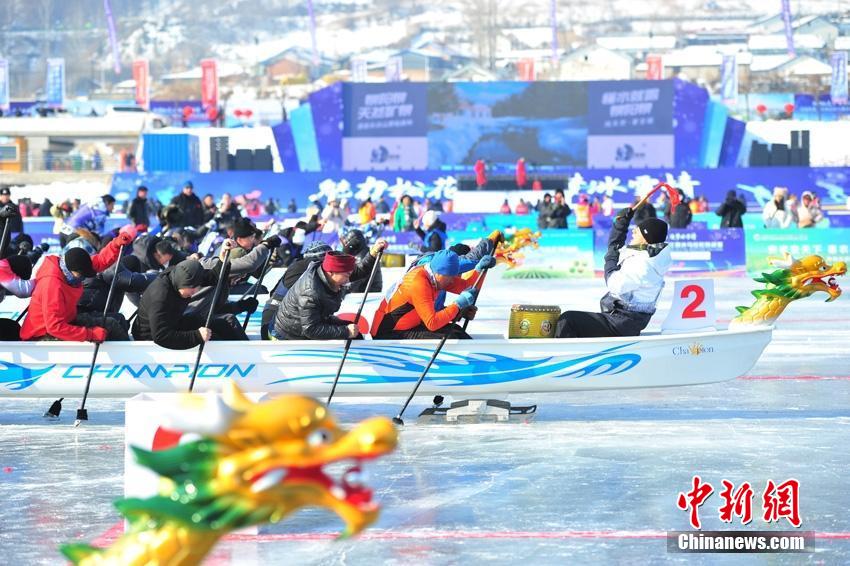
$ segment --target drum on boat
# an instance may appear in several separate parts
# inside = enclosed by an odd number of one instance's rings
[[[561,312],[559,306],[543,305],[524,305],[516,304],[512,306],[509,322],[509,338],[554,338],[558,319]]]
[[[405,255],[396,253],[384,253],[381,259],[382,267],[388,268],[405,267]]]

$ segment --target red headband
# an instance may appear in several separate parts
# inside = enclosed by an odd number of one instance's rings
[[[348,254],[337,252],[328,252],[323,260],[322,267],[325,272],[332,273],[353,272],[356,266],[356,258]]]

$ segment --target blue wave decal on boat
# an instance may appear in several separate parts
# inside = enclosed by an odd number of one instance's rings
[[[633,342],[569,360],[557,361],[552,357],[533,359],[521,359],[490,353],[473,353],[462,355],[442,351],[429,371],[428,380],[441,381],[443,385],[464,386],[477,386],[499,384],[545,376],[560,378],[578,378],[587,376],[614,375],[627,371],[642,361],[639,354],[620,352],[625,348],[632,346]],[[386,384],[415,383],[433,353],[431,348],[396,346],[361,346],[349,352],[347,367],[365,364],[371,366],[375,373],[343,373],[340,377],[340,383]],[[340,361],[343,352],[309,348],[278,354],[273,357]],[[289,377],[270,382],[269,385],[307,380],[325,380],[330,384],[336,373],[329,373],[306,376]]]
[[[52,365],[42,369],[32,369],[8,362],[4,362],[0,361],[0,384],[4,385],[10,390],[21,390],[30,386],[34,383],[44,374],[51,370],[54,366]]]

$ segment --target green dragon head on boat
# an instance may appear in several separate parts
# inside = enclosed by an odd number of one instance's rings
[[[795,261],[787,252],[783,258],[770,260],[771,264],[780,268],[770,273],[765,273],[754,281],[765,284],[765,288],[753,291],[756,301],[749,307],[737,307],[739,315],[730,322],[730,328],[743,325],[769,325],[774,323],[789,303],[810,296],[818,291],[828,293],[827,302],[837,299],[842,293],[834,277],[845,275],[847,268],[845,262],[837,262],[832,265],[827,264],[821,256],[811,255]]]
[[[201,435],[199,439],[165,450],[153,452],[131,447],[138,462],[161,476],[160,495],[145,499],[129,498],[116,501],[117,509],[131,522],[128,531],[109,548],[100,549],[84,544],[66,544],[60,549],[74,564],[173,565],[199,564],[221,537],[234,530],[264,523],[277,523],[301,507],[316,506],[334,511],[347,525],[341,537],[353,536],[378,519],[379,507],[372,499],[372,492],[360,482],[362,462],[390,453],[397,444],[397,432],[389,418],[371,418],[347,432],[340,429],[324,405],[308,397],[283,396],[261,403],[251,402],[231,381],[221,396],[186,395],[180,412],[167,426],[181,432]],[[337,480],[324,467],[335,463],[347,468]]]

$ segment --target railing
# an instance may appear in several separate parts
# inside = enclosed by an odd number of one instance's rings
[[[97,157],[90,155],[84,155],[55,152],[24,152],[20,170],[27,172],[56,171],[69,172],[84,172],[99,171],[111,173],[116,172],[130,172],[135,171],[135,166],[127,166],[126,163],[121,167],[119,156],[111,156]]]

